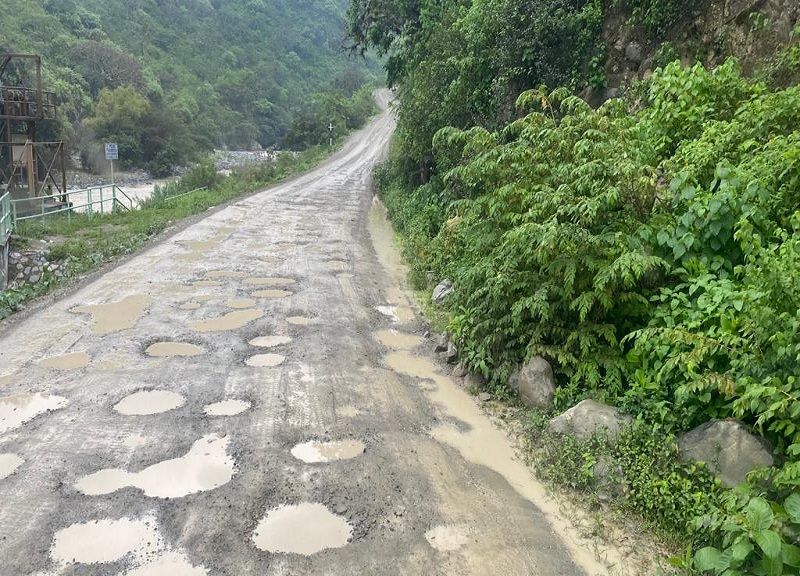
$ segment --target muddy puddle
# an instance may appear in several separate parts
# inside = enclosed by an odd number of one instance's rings
[[[188,325],[192,331],[203,333],[236,330],[255,320],[263,317],[265,313],[261,310],[251,310],[239,310],[228,313],[220,317],[201,321],[193,322]]]
[[[293,285],[295,280],[290,278],[276,277],[253,277],[244,279],[243,283],[248,285],[255,286],[282,287]]]
[[[216,279],[220,278],[229,279],[234,279],[245,278],[248,274],[245,272],[239,271],[219,270],[214,271],[209,271],[204,274],[205,277],[211,279]]]
[[[421,336],[405,333],[394,330],[384,330],[375,333],[375,337],[380,343],[389,348],[397,350],[410,350],[422,344],[424,340]]]
[[[12,376],[10,375],[2,375],[4,376],[0,376],[0,387],[9,385],[10,384],[12,380]]]
[[[198,295],[194,297],[194,301],[202,303],[204,302],[208,302],[214,300],[215,296],[210,294],[206,294],[202,295]]]
[[[85,352],[74,353],[46,358],[37,363],[43,367],[65,371],[69,371],[79,369],[88,366],[91,361],[91,357]]]
[[[200,281],[195,281],[190,284],[194,287],[216,287],[223,286],[223,283],[217,280],[198,280]]]
[[[207,405],[204,408],[204,413],[210,416],[232,416],[240,414],[250,409],[252,406],[251,402],[243,400],[234,399],[230,399]]]
[[[197,356],[203,353],[202,348],[193,344],[184,342],[163,341],[152,344],[147,348],[145,352],[148,356],[161,358],[168,357],[188,357]]]
[[[202,307],[201,303],[197,302],[188,302],[178,307],[182,310],[188,310],[186,311],[196,310]]]
[[[454,525],[441,525],[433,528],[425,532],[425,537],[429,544],[435,549],[442,552],[446,552],[455,551],[461,548],[469,542],[469,531],[466,526]]]
[[[109,494],[126,487],[134,487],[140,489],[146,496],[160,498],[174,498],[186,496],[190,494],[212,490],[229,482],[233,478],[235,462],[232,456],[227,455],[228,438],[212,434],[206,436],[195,442],[188,453],[181,457],[163,461],[148,467],[137,473],[128,472],[121,469],[105,469],[80,479],[75,486],[78,491],[89,496],[96,496]]]
[[[25,462],[22,458],[15,454],[8,453],[4,454],[0,454],[0,480],[7,478],[13,474]]]
[[[264,336],[251,339],[248,343],[253,346],[264,348],[270,348],[290,343],[292,339],[286,336],[275,335],[273,336]]]
[[[59,396],[38,393],[34,394],[21,394],[0,398],[0,434],[17,428],[43,413],[60,409],[67,405],[67,399]]]
[[[381,306],[376,306],[375,309],[380,313],[388,318],[395,323],[400,323],[400,318],[398,315],[397,306],[387,305],[383,305]]]
[[[93,331],[99,334],[106,334],[132,328],[135,324],[145,313],[152,300],[148,295],[134,295],[127,297],[121,301],[107,304],[79,306],[72,308],[69,312],[80,314],[90,314],[94,320]]]
[[[295,458],[307,463],[322,463],[353,459],[363,454],[365,450],[365,446],[362,441],[352,440],[344,440],[342,441],[322,442],[312,441],[297,445],[291,449],[291,453]]]
[[[294,316],[290,317],[287,317],[286,320],[289,324],[299,326],[306,326],[311,324],[315,321],[312,318],[299,316]]]
[[[272,298],[274,299],[285,298],[292,295],[294,293],[286,290],[276,289],[267,289],[251,292],[250,295],[254,298]]]
[[[252,299],[232,299],[225,302],[225,304],[228,308],[237,309],[245,309],[252,308],[256,305],[256,301]]]
[[[194,252],[203,252],[211,250],[215,248],[226,239],[228,238],[228,234],[222,233],[215,236],[207,240],[197,241],[186,241],[180,242]]]
[[[335,409],[335,415],[347,418],[352,418],[357,416],[361,413],[356,407],[347,405],[348,406],[342,406]]]
[[[250,357],[245,360],[245,364],[252,367],[276,367],[282,364],[285,360],[285,356],[277,354],[258,354]]]
[[[257,526],[252,538],[258,549],[273,553],[292,553],[304,555],[310,555],[329,548],[340,548],[347,544],[352,534],[352,528],[345,518],[332,513],[321,503],[302,503],[298,505],[286,505],[269,511]]]
[[[159,414],[181,407],[185,403],[185,399],[182,395],[175,392],[163,390],[151,390],[137,392],[126,397],[116,404],[113,409],[120,414],[132,416],[141,416]]]
[[[74,524],[56,532],[50,552],[51,559],[62,565],[74,563],[90,564],[114,562],[122,559],[129,555],[141,560],[154,553],[164,544],[156,526],[156,519],[150,515],[138,520],[123,518],[118,520],[106,519]]]

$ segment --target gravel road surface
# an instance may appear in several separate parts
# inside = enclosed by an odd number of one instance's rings
[[[403,272],[380,204],[371,197],[371,168],[384,154],[394,125],[386,93],[379,95],[385,111],[315,171],[221,209],[3,331],[0,348],[0,574],[173,576],[228,575],[578,575],[607,573],[584,542],[564,526],[502,432],[493,427],[470,395],[460,389],[436,360],[419,315],[404,286]]]

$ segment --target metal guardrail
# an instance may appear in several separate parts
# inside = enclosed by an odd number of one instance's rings
[[[133,209],[133,200],[116,185],[105,185],[70,191],[65,194],[55,194],[10,200],[11,222],[14,228],[18,222],[40,218],[44,224],[47,217],[66,213],[69,222],[74,211],[86,208],[85,212],[90,219],[97,213],[101,215],[105,213],[105,207],[110,206],[112,212],[120,208],[127,210]],[[31,214],[18,215],[18,206],[26,205],[35,207],[38,202],[40,208]],[[72,195],[80,195],[86,194],[86,202],[82,204],[71,203],[68,198]],[[128,206],[123,202],[121,198],[128,200]],[[99,212],[95,207],[99,205]]]
[[[162,199],[163,201],[174,200],[172,199],[183,197],[192,194],[196,192],[203,191],[207,190],[207,187],[201,187],[189,191],[184,193],[173,195],[167,196]]]
[[[5,192],[0,198],[0,241],[4,242],[8,237],[12,231],[13,225],[10,198],[10,192]]]

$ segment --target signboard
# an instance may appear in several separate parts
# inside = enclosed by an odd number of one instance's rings
[[[108,160],[118,160],[118,148],[117,143],[105,143],[105,158]]]

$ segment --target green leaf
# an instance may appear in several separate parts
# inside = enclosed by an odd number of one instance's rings
[[[784,505],[785,510],[791,519],[795,524],[800,524],[800,495],[799,493],[792,494],[785,500]]]
[[[757,533],[767,530],[771,527],[774,519],[773,514],[768,502],[762,498],[754,498],[749,501],[746,510],[746,517],[749,525],[752,530]]]
[[[757,544],[761,549],[767,558],[774,560],[781,558],[782,546],[783,543],[780,536],[775,532],[771,530],[763,530],[754,534],[754,538]]]
[[[784,564],[796,568],[800,568],[800,547],[784,542],[782,546],[782,560]]]
[[[713,547],[704,547],[696,552],[694,558],[694,566],[696,570],[705,571],[714,570],[721,557],[721,552],[717,549]]]

